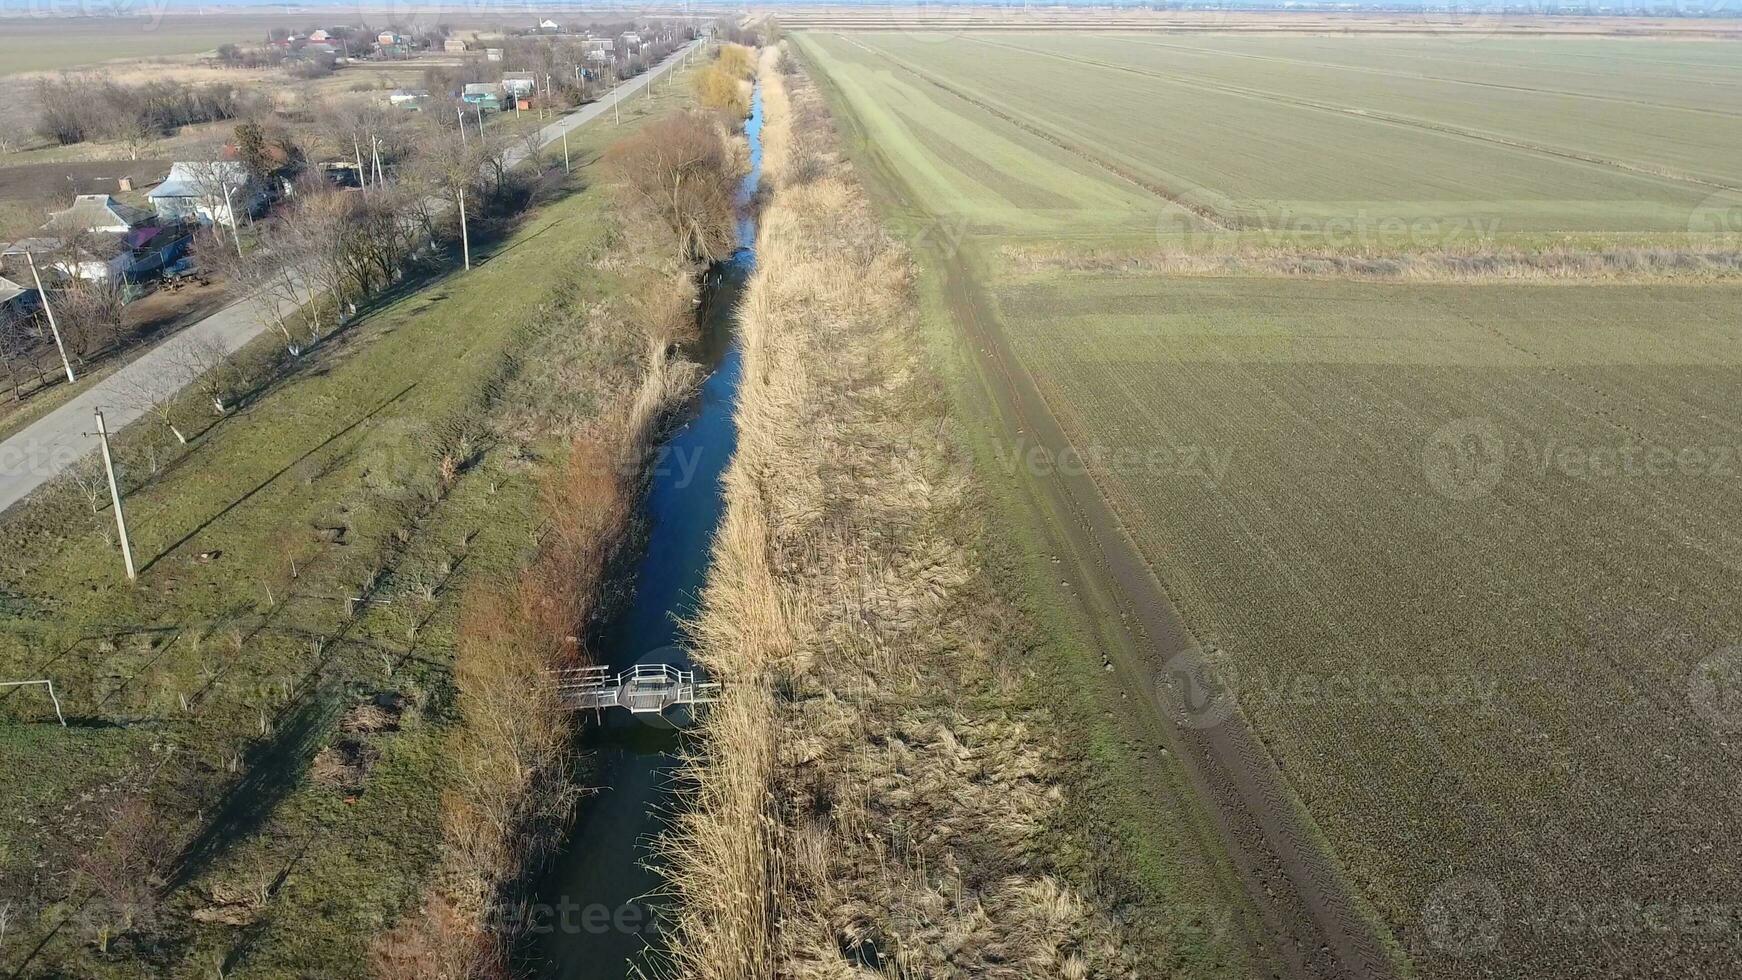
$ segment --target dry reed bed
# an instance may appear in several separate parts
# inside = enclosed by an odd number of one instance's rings
[[[1019,617],[1000,600],[980,570],[978,509],[966,462],[948,444],[939,386],[921,364],[911,266],[904,247],[884,235],[827,137],[820,97],[771,51],[762,58],[765,183],[774,190],[762,217],[758,262],[740,314],[745,370],[738,409],[739,447],[726,479],[727,506],[699,619],[691,625],[699,659],[727,688],[700,728],[701,751],[687,766],[687,803],[663,843],[679,908],[673,945],[679,975],[715,978],[971,975],[991,977],[1136,975],[1114,925],[1048,872],[1046,826],[1061,801],[1059,749],[1047,725],[1015,706],[1018,680],[1007,658],[1024,644]]]
[[[1596,251],[1557,247],[1534,250],[1474,246],[1415,252],[1374,250],[1358,251],[1233,244],[1219,250],[1212,242],[1210,251],[1163,250],[1140,251],[1108,250],[1073,252],[1042,246],[1005,246],[1003,253],[1013,271],[1020,273],[1158,274],[1192,276],[1244,276],[1334,278],[1376,281],[1457,282],[1504,281],[1594,281],[1645,282],[1671,280],[1708,281],[1742,278],[1742,250],[1727,248],[1618,247]]]

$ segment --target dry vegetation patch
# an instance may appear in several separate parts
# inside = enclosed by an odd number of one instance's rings
[[[689,765],[690,803],[667,842],[681,910],[675,948],[683,974],[702,977],[901,975],[1106,976],[1131,972],[1118,928],[1049,869],[1046,824],[1061,803],[1061,748],[1045,725],[1018,706],[1012,652],[1023,645],[1020,621],[981,572],[975,488],[944,434],[944,407],[920,358],[907,250],[883,233],[836,153],[822,160],[835,175],[816,178],[814,138],[795,154],[794,121],[821,119],[820,97],[769,54],[763,59],[765,180],[775,185],[758,240],[759,265],[740,314],[746,371],[739,401],[739,449],[727,478],[728,506],[695,634],[699,657],[728,687],[702,729],[703,752]]]
[[[1718,241],[1710,245],[1689,244],[1683,247],[1622,246],[1598,250],[1570,247],[1531,249],[1487,246],[1447,247],[1424,251],[1348,250],[1232,245],[1201,251],[1178,249],[1133,250],[1113,248],[1077,250],[1048,245],[1007,245],[1001,250],[1010,271],[1027,274],[1057,272],[1108,274],[1331,278],[1363,281],[1472,282],[1495,281],[1617,281],[1621,282],[1730,280],[1742,277],[1742,249]]]

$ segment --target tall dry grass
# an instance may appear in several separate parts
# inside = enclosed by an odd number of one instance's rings
[[[691,627],[699,660],[726,684],[722,700],[700,725],[700,752],[686,763],[686,802],[662,844],[679,910],[671,942],[678,976],[727,980],[865,976],[1101,976],[1129,974],[1114,925],[1048,870],[1046,823],[1057,810],[1061,750],[1055,734],[1018,707],[1010,655],[1028,641],[981,571],[979,512],[969,468],[946,440],[946,408],[921,358],[911,266],[905,248],[884,234],[834,147],[815,143],[825,173],[795,169],[796,122],[822,114],[820,97],[805,80],[776,72],[775,54],[762,62],[765,181],[772,186],[757,245],[759,265],[739,314],[745,369],[738,404],[739,447],[725,482],[727,508],[700,614]]]
[[[1742,277],[1742,252],[1733,247],[1679,248],[1644,246],[1621,246],[1598,250],[1561,246],[1531,249],[1476,245],[1443,247],[1416,251],[1374,249],[1356,250],[1247,244],[1197,251],[1173,249],[1072,251],[1049,246],[1013,245],[1002,249],[1010,268],[1020,273],[1156,274],[1190,276],[1247,276],[1297,278],[1333,278],[1366,281],[1441,282],[1473,283],[1507,281],[1627,282],[1732,280]]]

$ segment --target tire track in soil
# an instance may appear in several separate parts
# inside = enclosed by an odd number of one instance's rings
[[[1187,200],[1184,195],[1162,184],[1147,179],[1135,172],[1087,151],[1083,146],[947,83],[883,50],[875,48],[842,34],[836,37],[942,91],[966,102],[1004,122],[1059,149],[1063,150],[1132,185],[1179,208],[1216,230],[1232,230],[1227,218],[1213,207]]]
[[[1202,91],[1301,108],[1500,146],[1525,152],[1609,169],[1628,174],[1713,188],[1724,191],[1742,191],[1742,187],[1729,181],[1680,172],[1654,165],[1642,165],[1576,150],[1527,141],[1462,126],[1419,119],[1386,111],[1364,109],[1222,82],[1189,77],[1166,72],[1029,48],[1009,42],[972,38],[977,43],[1068,63],[1153,78]]]
[[[1051,528],[1066,538],[1077,574],[1098,583],[1120,610],[1118,670],[1152,709],[1185,767],[1188,781],[1221,832],[1225,846],[1265,924],[1278,957],[1295,977],[1388,980],[1402,975],[1332,855],[1326,852],[1296,804],[1271,756],[1239,715],[1207,729],[1183,726],[1166,706],[1159,684],[1169,660],[1196,645],[1166,591],[1127,534],[1095,481],[1080,468],[1053,467],[1053,473],[1032,477],[1031,484],[1065,520]],[[978,359],[979,372],[1007,437],[1018,434],[1059,458],[1072,445],[1034,380],[1014,354],[986,294],[959,251],[938,256],[946,305]]]

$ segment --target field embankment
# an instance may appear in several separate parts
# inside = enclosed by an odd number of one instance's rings
[[[1249,964],[1247,909],[1175,854],[1143,854],[1134,861],[1175,878],[1179,893],[1136,887],[1102,863],[1134,860],[1096,851],[1120,833],[1105,821],[1076,821],[1087,809],[1073,797],[1095,791],[1058,703],[1036,698],[1035,635],[989,574],[981,492],[953,438],[947,408],[925,363],[908,250],[885,234],[834,141],[820,96],[789,60],[774,51],[763,58],[765,205],[757,266],[741,315],[745,375],[739,400],[739,447],[726,481],[727,508],[694,636],[697,658],[726,685],[722,701],[705,717],[685,807],[665,843],[680,911],[674,946],[682,974],[699,977],[832,976],[863,968],[915,975],[1148,976],[1157,962],[1240,976]]]

